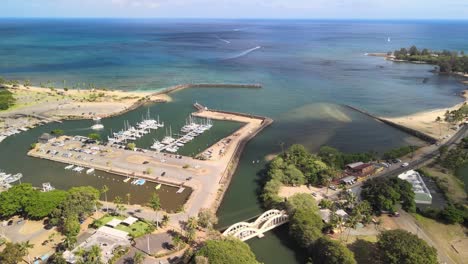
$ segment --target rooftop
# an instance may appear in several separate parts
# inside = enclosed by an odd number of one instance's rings
[[[399,175],[398,178],[405,180],[412,184],[413,188],[413,190],[415,193],[415,199],[416,203],[423,203],[428,204],[432,203],[432,196],[429,190],[426,186],[420,174],[417,172],[413,170],[409,170]]]

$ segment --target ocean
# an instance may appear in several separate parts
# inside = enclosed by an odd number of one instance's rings
[[[265,156],[280,152],[280,143],[284,142],[286,146],[300,142],[313,152],[323,145],[330,145],[348,152],[375,150],[381,152],[393,147],[411,144],[423,144],[418,139],[343,107],[347,104],[359,107],[377,115],[396,116],[453,105],[462,101],[457,95],[464,87],[452,77],[436,75],[430,72],[433,66],[395,63],[363,54],[374,52],[386,52],[413,45],[436,50],[448,49],[468,52],[468,21],[339,21],[317,20],[207,20],[143,19],[139,20],[107,19],[0,19],[0,76],[9,79],[29,80],[36,85],[50,83],[54,85],[87,89],[94,87],[128,90],[158,90],[181,83],[262,83],[263,89],[189,89],[174,94],[174,103],[150,106],[151,111],[157,112],[164,120],[178,119],[191,111],[190,105],[196,101],[213,108],[252,113],[271,117],[276,122],[247,145],[236,173],[219,211],[220,225],[227,225],[253,216],[263,211],[257,198],[261,180],[259,173],[266,163]],[[0,144],[0,168],[24,168],[26,180],[39,176],[38,182],[46,179],[59,186],[66,187],[64,180],[58,180],[63,171],[59,165],[52,169],[49,162],[27,158],[24,152],[39,131],[15,136]],[[260,261],[267,263],[302,263],[304,256],[293,251],[295,245],[286,237],[287,230],[282,228],[261,239],[254,239],[249,242]],[[138,118],[142,109],[124,116],[102,121],[111,124],[123,124],[123,120]],[[89,124],[84,121],[65,122],[64,127],[72,133]],[[38,176],[37,166],[47,167],[47,175]],[[98,184],[81,179],[70,184]],[[251,160],[262,160],[253,166]],[[176,114],[182,108],[185,114]]]

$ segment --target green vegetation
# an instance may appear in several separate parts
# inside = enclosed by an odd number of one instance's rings
[[[369,162],[376,159],[376,153],[371,151],[366,153],[344,153],[334,148],[328,146],[324,146],[320,148],[318,155],[322,161],[331,166],[337,169],[344,169],[346,164],[362,161],[360,162]]]
[[[413,61],[420,62],[424,62],[430,64],[436,65],[439,67],[439,71],[445,73],[459,72],[468,73],[468,56],[465,55],[456,51],[449,51],[445,50],[441,52],[437,51],[431,51],[427,49],[420,50],[415,46],[413,46],[408,49],[402,48],[393,52],[396,59],[401,60]]]
[[[89,138],[93,140],[99,141],[101,140],[101,136],[99,134],[95,133],[91,133],[88,135],[88,139]]]
[[[312,257],[313,264],[357,264],[356,260],[354,258],[354,254],[349,249],[339,242],[330,239],[326,237],[322,237],[318,239],[313,248],[314,253]]]
[[[12,93],[9,91],[5,89],[0,88],[0,110],[6,110],[13,106],[15,102],[15,99]]]
[[[10,217],[14,215],[19,215],[35,219],[41,219],[51,214],[53,210],[59,206],[67,197],[68,193],[64,191],[56,190],[48,192],[42,192],[33,188],[31,184],[19,184],[21,185],[16,185],[4,192],[0,193],[0,215],[4,217]]]
[[[464,138],[462,142],[460,143],[454,148],[448,151],[444,151],[441,155],[438,160],[438,162],[441,166],[450,170],[453,172],[468,163],[468,137]]]
[[[201,256],[206,257],[210,264],[253,264],[260,263],[256,260],[255,256],[247,244],[237,239],[229,238],[223,238],[225,239],[212,240],[208,240],[201,248],[196,254],[196,258],[197,257]]]
[[[59,129],[55,129],[51,131],[51,135],[52,134],[56,136],[62,136],[64,134],[64,130]]]
[[[136,144],[131,142],[132,143],[128,143],[127,146],[127,148],[130,150],[135,150],[136,146]]]
[[[0,254],[0,263],[5,264],[15,264],[20,263],[22,262],[24,257],[28,255],[28,253],[29,249],[33,247],[33,245],[29,243],[29,241],[21,243],[15,243],[7,242],[5,247],[1,253]]]
[[[392,149],[388,151],[383,154],[383,158],[388,160],[390,159],[394,159],[405,156],[406,155],[412,153],[418,149],[420,147],[414,146],[402,146],[404,147],[400,147]]]
[[[450,111],[447,111],[444,115],[444,119],[446,122],[453,123],[457,123],[462,121],[468,118],[468,105],[465,103],[458,109]]]
[[[276,157],[269,163],[267,170],[267,180],[262,193],[261,197],[266,207],[279,207],[283,206],[283,201],[278,195],[279,189],[283,184],[297,186],[295,185],[309,184],[316,185],[320,184],[327,185],[337,174],[335,169],[329,166],[317,156],[310,153],[301,145],[292,145],[287,151]]]
[[[201,227],[211,229],[211,228],[218,223],[218,219],[215,213],[211,210],[206,208],[203,208],[199,211],[198,216],[198,222]]]
[[[426,242],[415,235],[403,230],[390,230],[388,231],[383,231],[378,237],[379,239],[377,243],[380,253],[381,260],[383,263],[396,264],[410,264],[414,263],[423,264],[434,264],[438,263],[437,258],[437,253],[435,249],[427,244]]]
[[[396,212],[396,206],[400,201],[403,209],[410,212],[414,212],[416,208],[414,198],[415,194],[410,183],[404,180],[397,178],[381,178],[368,179],[363,185],[362,188],[361,196],[363,200],[367,200],[370,204],[375,212],[378,214],[382,211]]]
[[[322,236],[322,229],[324,225],[320,216],[318,213],[318,208],[314,199],[311,195],[305,194],[296,194],[288,199],[286,206],[289,217],[290,217],[289,230],[290,235],[297,241],[300,246],[306,249],[310,248],[314,243],[318,239]]]
[[[81,248],[75,252],[75,255],[77,259],[75,263],[80,264],[104,264],[101,260],[102,253],[101,249],[99,245],[93,245],[92,247],[87,250],[81,249]]]

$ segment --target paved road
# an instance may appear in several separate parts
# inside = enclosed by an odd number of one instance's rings
[[[442,146],[452,147],[456,143],[468,135],[468,125],[465,125],[457,131],[455,135],[439,146],[435,145],[428,146],[425,152],[420,154],[415,157],[411,161],[407,161],[410,165],[406,167],[402,167],[398,164],[394,165],[388,169],[384,172],[370,177],[370,178],[383,177],[389,177],[398,175],[406,171],[413,169],[418,169],[422,167],[430,161],[435,158],[439,155],[438,149]],[[352,185],[351,189],[355,194],[359,194],[363,182],[357,182],[356,184]],[[330,196],[332,197],[337,195],[337,194]]]

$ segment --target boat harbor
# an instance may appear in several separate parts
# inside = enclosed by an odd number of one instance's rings
[[[213,202],[219,200],[219,187],[227,182],[221,180],[228,178],[237,164],[237,159],[247,141],[269,124],[265,118],[247,115],[239,115],[235,113],[211,111],[205,108],[188,116],[185,124],[179,130],[180,132],[172,134],[172,126],[165,127],[165,124],[157,119],[152,119],[147,116],[133,126],[126,122],[124,129],[118,132],[110,138],[109,142],[100,143],[83,136],[63,136],[36,144],[35,148],[28,152],[29,156],[50,160],[64,164],[62,168],[68,171],[76,177],[99,177],[100,172],[108,173],[122,176],[120,181],[124,184],[138,188],[150,182],[153,189],[158,190],[163,185],[175,187],[173,195],[191,194],[184,208],[190,214],[196,214],[200,208],[213,207]],[[212,128],[214,120],[224,120],[243,123],[241,127],[216,142],[192,157],[171,153],[171,148],[181,147],[185,142],[189,142]],[[169,132],[158,142],[159,148],[153,145],[147,149],[139,148],[131,149],[124,146],[125,141],[132,141],[132,137],[145,134],[139,132],[163,128]],[[119,136],[124,139],[118,143]]]

